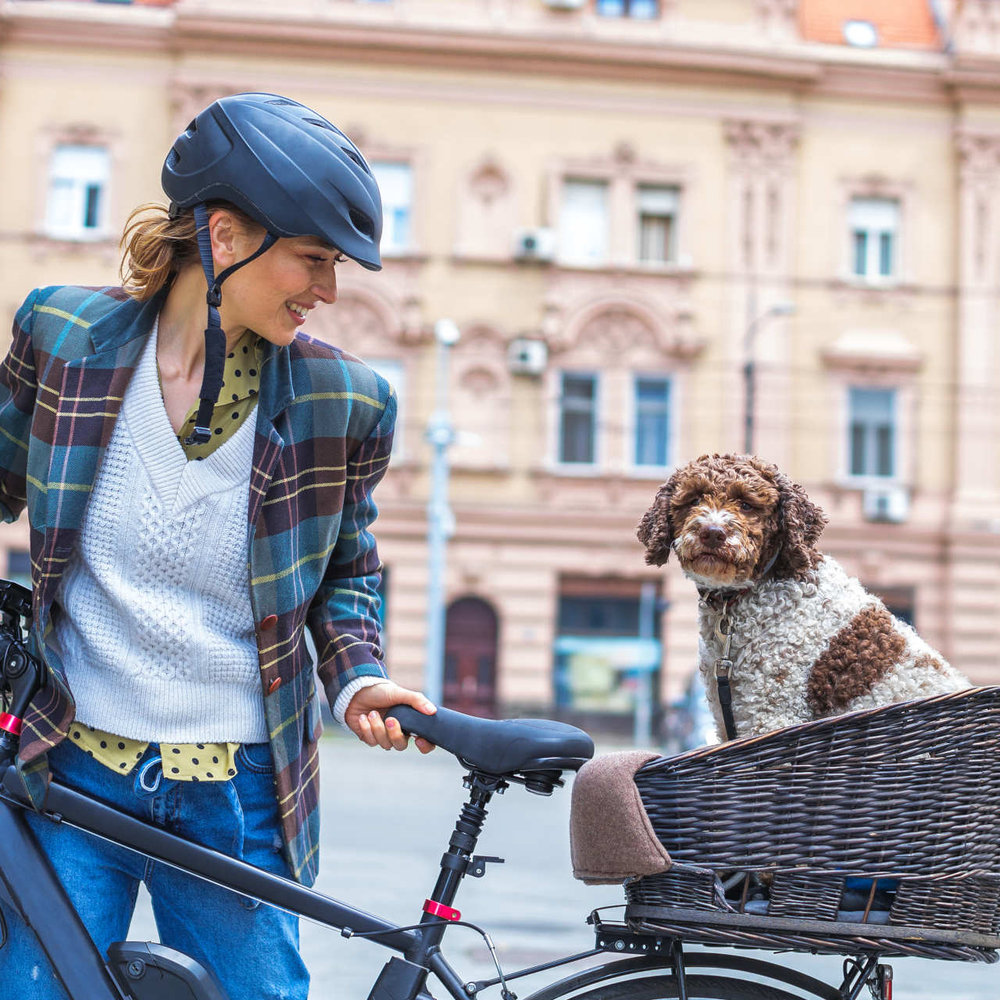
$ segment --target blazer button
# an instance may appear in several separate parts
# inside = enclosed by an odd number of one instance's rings
[[[274,693],[281,685],[282,681],[280,677],[272,681],[268,688],[267,693],[270,694]]]
[[[277,615],[272,614],[265,617],[259,624],[259,631],[269,631],[275,628],[278,620]]]

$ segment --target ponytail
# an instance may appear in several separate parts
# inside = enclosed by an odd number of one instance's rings
[[[127,220],[119,246],[124,251],[120,272],[125,291],[133,298],[141,302],[147,301],[171,282],[178,272],[189,265],[198,264],[197,228],[192,210],[185,210],[175,218],[171,218],[166,207],[153,203],[147,203],[136,207]],[[239,223],[252,231],[262,228],[247,215],[227,202],[214,201],[207,204],[208,211],[222,208],[232,213]]]

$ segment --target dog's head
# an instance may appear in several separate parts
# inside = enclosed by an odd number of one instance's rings
[[[638,538],[646,548],[646,562],[657,566],[666,562],[671,550],[675,551],[686,575],[702,586],[713,588],[749,587],[768,574],[778,578],[794,577],[815,566],[821,557],[814,546],[827,521],[822,511],[808,499],[804,490],[773,466],[752,455],[707,454],[679,469],[659,488],[653,503],[638,525]]]

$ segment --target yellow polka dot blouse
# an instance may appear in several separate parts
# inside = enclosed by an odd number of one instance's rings
[[[256,406],[263,346],[258,336],[248,329],[228,355],[224,366],[223,386],[212,416],[212,437],[203,445],[188,445],[184,443],[194,429],[198,404],[192,407],[177,436],[188,460],[201,460],[223,444],[239,427]],[[227,780],[237,773],[235,757],[239,744],[172,744],[160,743],[163,775],[174,780],[199,781]],[[69,738],[97,761],[121,774],[128,774],[147,750],[148,742],[129,739],[73,722],[69,730]]]

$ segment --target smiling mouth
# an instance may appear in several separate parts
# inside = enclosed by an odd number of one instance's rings
[[[304,319],[310,310],[311,307],[304,306],[293,302],[286,302],[285,304],[289,311],[293,313],[301,319]]]

